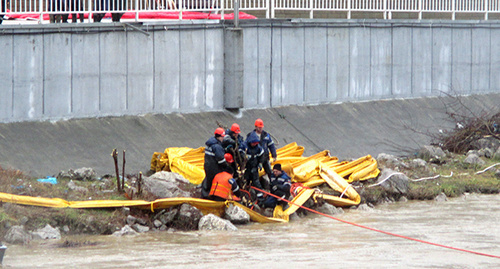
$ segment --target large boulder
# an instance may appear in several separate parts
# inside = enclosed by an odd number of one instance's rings
[[[427,167],[427,162],[425,160],[418,158],[414,159],[409,162],[409,167],[413,169],[426,169]]]
[[[464,161],[464,163],[471,165],[484,165],[485,163],[485,161],[483,160],[477,155],[473,153],[469,154],[468,154]]]
[[[31,232],[33,240],[34,239],[40,239],[44,240],[49,239],[57,239],[55,240],[61,239],[61,235],[59,229],[60,228],[54,228],[47,224],[44,228],[38,229],[32,232]]]
[[[179,209],[175,208],[169,208],[171,209],[167,209],[163,210],[156,215],[154,219],[158,219],[163,225],[165,225],[169,226],[175,219],[179,211]]]
[[[133,228],[128,225],[126,225],[119,231],[117,231],[112,234],[114,236],[132,236],[140,234],[133,229]]]
[[[245,224],[250,222],[250,217],[248,213],[238,206],[231,204],[230,203],[229,207],[226,208],[225,213],[225,219],[226,219],[232,222],[230,223],[239,224]]]
[[[482,138],[472,142],[471,145],[472,149],[478,150],[485,149],[489,149],[493,152],[498,151],[496,150],[500,148],[500,141],[494,137],[486,137]]]
[[[445,193],[441,192],[441,193],[433,199],[437,202],[444,202],[448,201],[448,199]]]
[[[389,169],[383,169],[380,174],[377,181],[383,189],[390,193],[395,194],[405,194],[408,192],[409,184],[409,178],[405,174]]]
[[[330,204],[326,203],[325,203],[320,206],[316,208],[316,210],[322,213],[330,215],[334,215],[343,214],[344,212],[342,208],[338,208]]]
[[[24,226],[22,225],[18,225],[16,226],[12,226],[7,232],[4,238],[4,239],[7,243],[16,244],[26,244],[30,242],[32,238],[31,234],[24,230]]]
[[[380,153],[377,157],[377,163],[378,163],[387,167],[398,167],[404,164],[395,156],[390,154],[384,153]]]
[[[199,224],[199,226],[198,224],[200,230],[217,230],[230,231],[234,231],[239,230],[228,220],[223,219],[212,214],[208,214],[200,219]]]
[[[87,180],[91,181],[92,180],[96,180],[96,172],[91,168],[87,168],[83,167],[85,168],[81,168],[74,170],[71,169],[67,171],[60,171],[56,178],[59,180],[63,179],[72,180]]]
[[[83,167],[83,168],[76,169],[74,172],[75,176],[75,179],[80,180],[87,180],[91,181],[92,180],[96,180],[96,172],[91,168],[87,168]]]
[[[88,189],[84,187],[78,186],[76,184],[73,180],[70,180],[67,185],[68,189],[73,191],[78,192],[85,193],[89,191]]]
[[[188,204],[182,204],[178,212],[178,213],[172,223],[172,227],[182,230],[197,230],[198,228],[198,224],[200,220],[203,216],[202,212],[198,209]]]
[[[181,176],[182,175],[170,172],[162,171],[156,173],[149,177],[145,177],[143,181],[144,183],[143,187],[147,191],[151,193],[160,198],[185,197],[191,197],[195,196],[196,191],[195,186]]]
[[[426,160],[437,159],[441,159],[445,157],[446,157],[446,155],[444,151],[440,148],[439,147],[426,145],[426,146],[423,147],[419,149],[417,156],[419,158]]]

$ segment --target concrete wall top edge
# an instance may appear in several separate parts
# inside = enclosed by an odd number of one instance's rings
[[[34,34],[41,33],[82,32],[89,33],[93,32],[142,30],[147,32],[160,30],[193,29],[218,27],[225,28],[233,28],[233,20],[184,20],[182,21],[139,22],[127,23],[102,23],[74,24],[49,24],[9,25],[0,25],[0,35],[19,34]],[[381,26],[392,27],[396,26],[401,27],[456,27],[465,26],[469,27],[473,25],[481,27],[491,27],[495,28],[500,27],[500,21],[464,20],[393,20],[371,19],[352,19],[348,20],[344,19],[253,19],[251,20],[240,20],[240,27],[244,28],[260,26],[305,26],[309,25],[329,27],[353,27],[360,26],[364,27],[372,25]]]

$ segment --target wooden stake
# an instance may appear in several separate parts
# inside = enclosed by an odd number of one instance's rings
[[[118,162],[117,157],[117,153],[116,149],[113,149],[113,151],[111,155],[112,156],[114,160],[116,176],[117,184],[117,188],[118,192],[121,192],[121,187],[119,173]]]
[[[123,190],[125,190],[124,186],[125,176],[125,162],[126,164],[125,155],[125,150],[123,150],[123,159],[122,174],[122,180],[121,185],[122,183],[121,188]]]
[[[138,184],[138,190],[137,194],[140,195],[142,194],[142,186],[141,188],[142,182],[142,172],[139,173]]]

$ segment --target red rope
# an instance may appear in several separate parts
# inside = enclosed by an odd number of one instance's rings
[[[423,240],[413,238],[393,233],[384,231],[366,226],[358,224],[337,218],[303,206],[299,205],[270,193],[252,186],[253,189],[280,199],[294,205],[309,211],[329,218],[348,224],[362,228],[381,233],[414,241],[427,244],[436,246],[450,249],[469,253],[479,255],[500,259],[500,256],[473,251],[439,244]]]

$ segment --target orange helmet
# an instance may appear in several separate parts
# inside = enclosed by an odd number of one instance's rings
[[[255,122],[255,127],[262,127],[263,129],[264,125],[263,120],[259,118],[259,120],[258,118]]]
[[[240,126],[236,123],[235,123],[231,126],[230,130],[235,133],[237,134],[241,133]]]
[[[214,133],[215,137],[221,136],[225,136],[225,132],[223,128],[217,128]]]
[[[233,163],[234,161],[233,156],[229,153],[225,153],[225,154],[224,156],[227,163]]]

